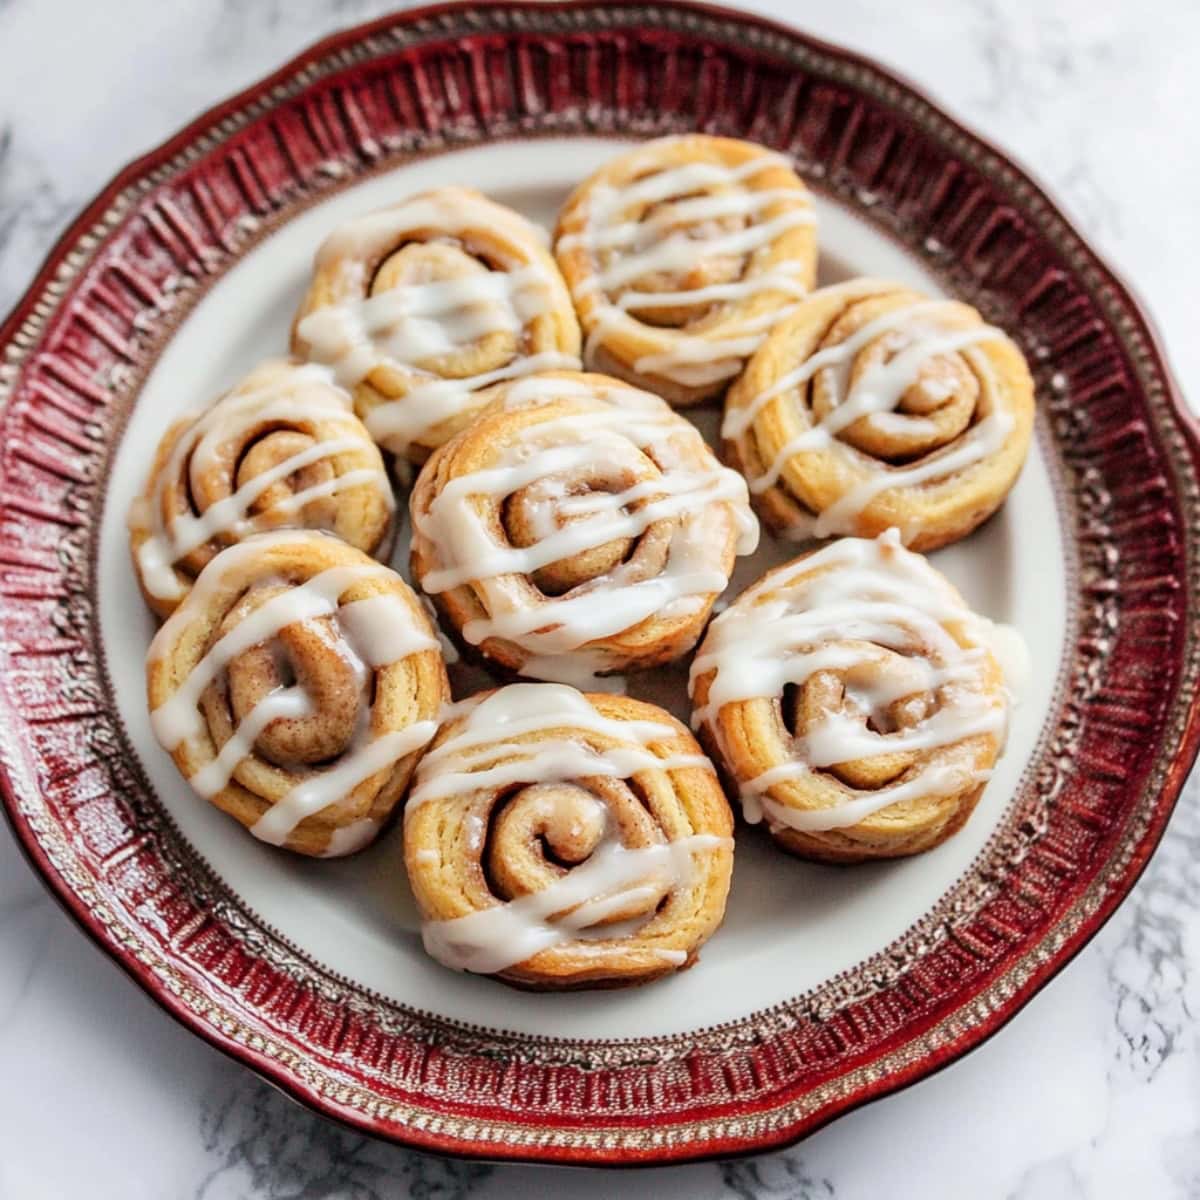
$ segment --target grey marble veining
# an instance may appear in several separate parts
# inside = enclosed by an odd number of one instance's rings
[[[293,1102],[248,1072],[235,1070],[232,1079],[221,1079],[201,1101],[199,1135],[212,1166],[195,1190],[196,1200],[212,1200],[249,1194],[269,1200],[289,1200],[293,1197],[345,1197],[349,1200],[380,1200],[399,1191],[426,1200],[463,1200],[496,1170],[488,1165],[396,1152],[387,1146],[341,1128],[310,1112],[299,1110]]]
[[[47,898],[5,833],[0,832],[0,1080],[0,1200],[66,1196],[280,1200],[608,1198],[619,1193],[691,1200],[875,1200],[882,1196],[998,1200],[1191,1200],[1200,1190],[1200,784],[1193,778],[1161,848],[1134,893],[1099,937],[1005,1029],[966,1060],[911,1089],[846,1117],[794,1150],[749,1161],[622,1174],[479,1165],[408,1153],[354,1135],[310,1113],[174,1025],[103,959]],[[1200,7],[1187,0],[1101,6],[1090,0],[938,0],[917,6],[874,0],[761,0],[752,6],[877,56],[915,80],[1034,169],[1150,302],[1185,388],[1200,379],[1200,339],[1195,338],[1194,270],[1200,259],[1200,156],[1194,147],[1200,84],[1193,59],[1200,36]],[[0,0],[0,313],[16,300],[57,235],[118,167],[193,116],[333,29],[387,11],[377,0],[124,0],[119,6]]]

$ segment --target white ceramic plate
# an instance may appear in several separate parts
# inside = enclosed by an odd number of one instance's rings
[[[517,994],[483,978],[450,973],[422,951],[416,913],[403,872],[399,824],[367,851],[348,860],[308,862],[263,846],[192,793],[152,736],[147,715],[142,664],[154,628],[130,571],[124,519],[160,436],[179,414],[218,395],[261,359],[287,350],[289,323],[303,295],[314,249],[339,222],[424,189],[450,184],[472,185],[550,230],[569,189],[629,143],[578,138],[507,143],[449,153],[376,176],[310,208],[248,253],[205,297],[179,330],[148,377],[118,453],[106,502],[101,546],[100,609],[103,635],[121,716],[157,793],[184,835],[234,893],[267,924],[328,970],[399,1003],[460,1021],[534,1034],[587,1038],[682,1034],[693,1028],[742,1019],[815,986],[881,951],[919,919],[966,868],[993,832],[1031,756],[1055,687],[1064,644],[1065,562],[1048,464],[1036,447],[1004,509],[969,539],[932,556],[979,612],[1020,629],[1030,647],[1034,670],[1013,721],[1007,751],[966,829],[938,848],[914,859],[847,870],[800,862],[775,850],[763,830],[740,827],[727,917],[693,969],[646,988],[597,993]],[[893,278],[937,294],[939,284],[896,244],[833,202],[819,201],[822,283],[859,275]],[[688,717],[685,666],[631,677],[628,691]],[[795,556],[795,547],[764,534],[759,552],[741,563],[726,598],[732,598],[769,567]],[[456,699],[490,684],[480,671],[461,671],[454,679]],[[717,411],[688,412],[711,438]],[[408,538],[400,537],[394,564],[404,570]]]

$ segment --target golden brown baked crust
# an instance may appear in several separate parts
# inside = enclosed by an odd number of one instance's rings
[[[643,386],[681,408],[721,394],[775,319],[815,284],[817,235],[807,190],[785,159],[755,144],[734,139],[695,134],[654,140],[612,160],[576,188],[559,216],[554,252],[574,299],[586,340],[585,365]],[[683,250],[676,258],[664,246],[673,238]]]
[[[692,648],[731,572],[741,537],[757,537],[741,479],[720,465],[693,426],[656,398],[604,376],[571,372],[545,373],[498,389],[494,402],[425,464],[412,491],[411,576],[432,598],[446,624],[495,664],[532,677],[567,679],[651,666],[674,660]],[[616,536],[600,536],[549,560],[540,551],[553,536],[582,537],[583,521],[608,516],[620,527]],[[604,610],[582,617],[571,607],[605,597],[621,605],[639,588],[650,598],[626,625]],[[684,544],[692,579],[706,572],[712,581],[671,599]],[[624,495],[634,498],[607,513],[588,507]],[[504,622],[519,613],[524,632],[506,635]],[[498,561],[485,569],[485,557]]]
[[[351,852],[373,838],[400,798],[450,689],[433,629],[418,599],[396,574],[341,541],[319,533],[268,533],[225,551],[206,566],[191,593],[157,635],[147,659],[147,693],[155,731],[184,776],[214,804],[260,836],[304,855],[321,856]],[[216,763],[223,747],[252,727],[255,707],[290,692],[300,706],[266,724],[221,771]],[[326,802],[289,828],[275,808],[300,787],[327,792]],[[250,642],[226,653],[242,626],[255,630]],[[405,752],[371,759],[384,738]],[[274,831],[258,825],[271,812],[276,818]],[[365,621],[362,600],[375,609]],[[339,769],[342,782],[327,790]]]
[[[1034,415],[1033,383],[1021,352],[1009,338],[986,324],[972,307],[958,302],[935,302],[898,284],[864,279],[817,290],[773,330],[727,395],[724,427],[724,458],[747,476],[760,516],[774,531],[797,540],[838,535],[873,537],[894,525],[912,549],[931,550],[964,537],[998,508],[1015,482],[1028,452]],[[866,414],[846,423],[852,393]]]
[[[475,396],[492,384],[530,370],[579,366],[580,333],[568,292],[538,230],[521,215],[468,188],[445,187],[416,195],[397,205],[347,223],[331,234],[317,252],[311,284],[293,323],[292,347],[299,356],[333,364],[354,393],[357,411],[383,448],[417,463],[466,424],[485,402]],[[355,324],[364,301],[377,304],[389,294],[439,334],[420,344],[395,348],[387,315],[368,331]],[[343,328],[320,324],[339,313],[352,318]]]
[[[424,921],[426,947],[449,966],[490,974],[518,986],[542,990],[641,984],[691,965],[723,917],[732,868],[732,816],[714,773],[687,729],[656,706],[619,696],[579,693],[560,684],[519,684],[474,698],[442,726],[422,763],[405,812],[405,864]],[[477,730],[484,703],[502,704],[518,693],[508,721],[488,720]],[[597,891],[566,892],[592,870]],[[564,900],[542,902],[543,911],[531,914],[527,906],[545,901],[550,887],[559,889]],[[515,763],[498,781],[487,773]],[[582,755],[582,770],[569,768]],[[543,719],[527,719],[534,708]]]
[[[174,422],[161,439],[143,491],[130,510],[128,525],[134,565],[145,600],[159,617],[167,617],[184,597],[201,569],[222,549],[257,533],[281,527],[327,530],[365,553],[385,558],[392,544],[394,500],[379,450],[351,409],[348,395],[318,372],[283,360],[270,360],[261,364],[209,408]],[[280,478],[278,471],[290,461],[299,465]]]
[[[696,656],[691,684],[696,727],[732,795],[740,795],[747,817],[764,820],[777,844],[800,857],[849,863],[916,854],[936,846],[960,829],[972,812],[1003,746],[1007,708],[1004,674],[988,645],[990,625],[970,612],[951,585],[919,557],[888,538],[869,543],[848,538],[769,572],[713,622]],[[890,560],[902,560],[899,589],[874,592],[879,575],[848,578],[865,561],[887,572]],[[821,588],[837,575],[844,581],[846,597],[834,597],[823,620]],[[744,678],[720,694],[713,686],[721,673],[741,670]],[[840,738],[845,754],[827,749],[832,737]],[[885,793],[898,799],[877,807]]]

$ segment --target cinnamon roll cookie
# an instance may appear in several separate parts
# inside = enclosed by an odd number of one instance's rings
[[[817,258],[815,216],[806,188],[783,156],[746,141],[697,134],[653,140],[610,162],[576,189],[559,215],[554,251],[574,299],[584,332],[586,366],[635,382],[680,407],[720,395],[775,324],[814,284]]]
[[[368,554],[386,558],[392,543],[394,499],[378,448],[352,410],[350,397],[320,370],[274,359],[261,365],[211,407],[174,423],[160,442],[145,488],[130,510],[128,525],[135,568],[145,599],[159,616],[167,616],[187,594],[196,576],[221,549],[262,531],[284,527],[326,530]]]
[[[398,205],[350,221],[333,232],[317,252],[312,283],[293,324],[292,349],[301,356],[333,367],[340,382],[353,390],[357,410],[381,447],[417,463],[471,420],[489,386],[541,370],[579,367],[580,333],[569,295],[539,230],[520,215],[467,188],[446,187],[416,195]]]
[[[327,857],[352,853],[373,839],[403,793],[419,754],[436,732],[438,713],[450,694],[436,634],[415,595],[394,572],[332,536],[308,531],[263,534],[222,551],[204,568],[191,591],[154,638],[147,660],[148,701],[155,735],[195,791],[247,827],[258,839],[308,855]]]
[[[929,299],[898,284],[863,279],[816,291],[773,331],[728,394],[722,431],[726,459],[745,473],[761,517],[775,532],[797,540],[843,535],[873,536],[895,526],[911,549],[931,550],[964,537],[997,509],[1017,479],[1030,445],[1034,412],[1033,382],[1021,351],[1001,330],[986,324],[972,307],[955,301]]]
[[[711,766],[686,728],[659,708],[628,698],[585,693],[556,684],[515,684],[457,705],[423,759],[405,810],[405,863],[423,921],[423,942],[430,955],[451,968],[492,975],[529,988],[559,989],[640,984],[689,966],[722,919],[732,871],[732,817]]]
[[[656,397],[604,376],[566,372],[539,375],[508,385],[478,419],[435,453],[422,470],[411,495],[413,578],[432,599],[448,628],[491,662],[528,677],[585,684],[601,675],[668,662],[692,649],[716,599],[726,586],[736,557],[754,550],[759,535],[741,476],[719,464],[695,428]]]
[[[998,628],[969,611],[955,589],[921,557],[902,547],[894,530],[875,540],[843,539],[770,572],[713,621],[691,667],[694,720],[751,823],[764,821],[781,847],[804,857],[844,863],[913,854],[936,846],[966,823],[1002,750],[1010,705],[1004,673],[991,648],[998,640]]]

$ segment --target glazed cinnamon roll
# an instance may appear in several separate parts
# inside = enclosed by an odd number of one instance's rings
[[[319,370],[276,359],[262,364],[207,410],[191,414],[171,426],[159,444],[145,489],[129,511],[128,524],[135,567],[145,599],[159,616],[167,616],[186,595],[197,575],[221,549],[262,531],[284,527],[328,530],[365,553],[386,557],[391,545],[394,499],[379,451],[351,408],[350,397]]]
[[[798,540],[839,535],[873,536],[896,526],[910,549],[931,550],[964,537],[998,508],[1017,479],[1029,448],[1034,414],[1033,383],[1020,349],[1000,330],[984,323],[975,309],[959,302],[928,299],[895,283],[856,280],[815,292],[772,332],[728,394],[722,431],[726,458],[745,473],[761,517],[777,533]]]
[[[564,372],[534,376],[507,386],[475,422],[436,452],[422,470],[411,495],[413,576],[457,636],[493,663],[533,678],[585,684],[600,675],[667,662],[693,648],[716,598],[727,584],[736,555],[752,552],[759,536],[741,477],[718,463],[696,429],[655,397],[603,376]]]
[[[694,722],[752,824],[763,820],[780,846],[803,857],[841,863],[914,854],[939,844],[966,823],[1002,750],[1009,706],[1004,673],[991,647],[1004,646],[1006,662],[1020,662],[1020,639],[970,612],[954,588],[920,556],[904,549],[894,529],[876,540],[844,539],[770,572],[713,621],[691,667]]]
[[[421,914],[425,949],[450,968],[491,975],[530,988],[559,989],[640,984],[691,965],[723,916],[732,868],[731,814],[709,762],[685,727],[658,707],[622,697],[581,693],[560,684],[516,684],[457,705],[422,761],[404,815],[405,863]]]
[[[394,572],[332,536],[307,531],[263,534],[223,551],[204,568],[188,596],[155,636],[146,663],[152,730],[196,792],[245,825],[258,839],[308,855],[330,857],[353,853],[373,839],[403,793],[421,751],[437,730],[436,716],[450,695],[444,664],[432,627],[415,595]]]
[[[720,395],[781,316],[792,309],[814,284],[817,258],[815,216],[805,187],[784,157],[748,142],[696,134],[651,141],[609,163],[576,189],[559,217],[554,252],[573,295],[586,338],[586,366],[642,385],[680,407]]]
[[[378,442],[390,452],[418,463],[468,422],[488,387],[538,370],[579,367],[580,334],[569,296],[540,231],[523,217],[470,189],[446,186],[344,224],[327,239],[317,253],[311,286],[293,325],[293,350],[299,355],[332,367],[342,383],[354,391],[357,410]]]

